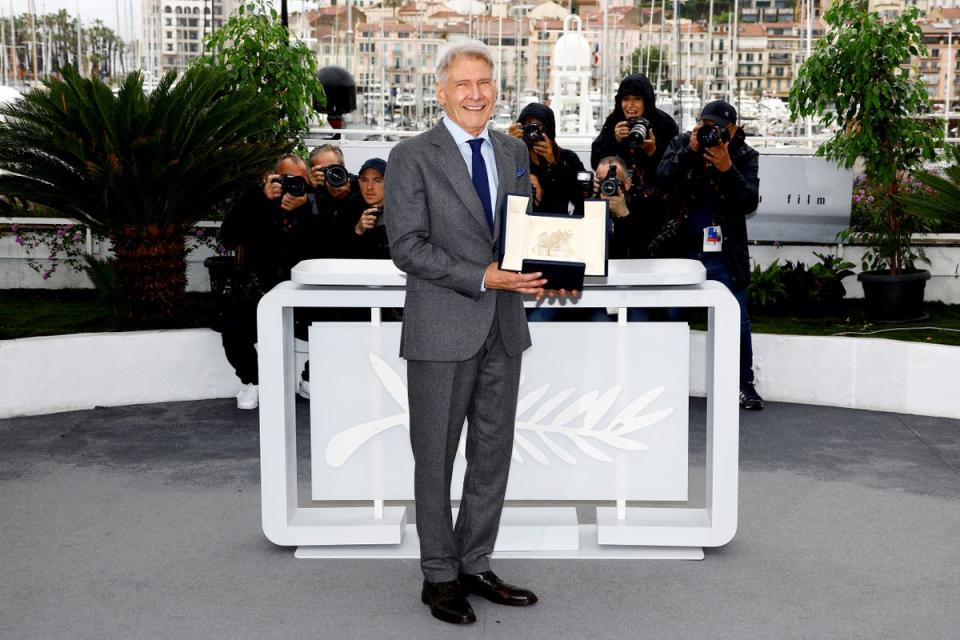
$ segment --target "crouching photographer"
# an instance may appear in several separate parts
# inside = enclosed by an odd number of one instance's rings
[[[744,133],[737,125],[737,111],[728,102],[718,100],[704,105],[697,125],[690,132],[680,134],[671,141],[658,170],[661,185],[668,193],[669,206],[677,212],[686,256],[701,261],[705,266],[708,279],[722,282],[736,297],[741,310],[740,351],[740,404],[744,409],[763,409],[763,401],[754,386],[751,330],[747,307],[747,285],[750,278],[746,216],[756,210],[759,202],[758,153],[746,143]]]
[[[384,224],[383,214],[384,210],[384,181],[387,163],[384,159],[374,157],[365,161],[361,167],[358,175],[361,196],[365,207],[355,225],[354,233],[361,238],[358,248],[359,257],[377,259],[390,259],[389,245]]]
[[[623,160],[617,156],[609,156],[600,160],[594,180],[594,197],[607,201],[611,221],[609,257],[616,259],[636,259],[677,257],[678,250],[676,243],[679,233],[679,223],[674,219],[665,219],[662,208],[649,206],[645,200],[634,196],[632,179]]]
[[[221,317],[219,324],[225,354],[245,388],[236,396],[239,409],[254,409],[258,407],[258,378],[256,309],[260,298],[278,283],[290,279],[291,268],[302,260],[318,257],[322,230],[314,196],[309,187],[309,174],[305,162],[293,153],[280,158],[275,169],[262,183],[243,195],[225,217],[220,232],[220,242],[226,248],[235,252],[235,264],[221,265],[217,275],[211,267],[211,279],[220,278],[220,295]],[[306,325],[298,322],[295,331],[298,338],[306,339]],[[305,369],[300,392],[308,395],[308,370]]]
[[[571,150],[562,148],[556,143],[556,128],[554,113],[548,106],[537,103],[531,103],[522,110],[517,122],[510,126],[509,134],[524,141],[529,149],[531,178],[536,177],[540,188],[534,194],[533,211],[556,213],[583,213],[583,194],[576,185],[577,174],[585,169],[577,154]]]

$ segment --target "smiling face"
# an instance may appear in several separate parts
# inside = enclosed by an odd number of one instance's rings
[[[633,95],[626,95],[621,100],[621,108],[626,118],[642,117],[644,113],[644,100],[642,97]]]
[[[466,55],[461,55],[453,59],[447,70],[446,80],[443,84],[437,83],[436,90],[438,101],[445,107],[446,117],[473,136],[479,136],[491,117],[496,98],[496,91],[492,77],[492,69],[484,59]]]

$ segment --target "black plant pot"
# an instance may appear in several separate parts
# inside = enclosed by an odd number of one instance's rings
[[[926,270],[915,270],[892,276],[888,271],[870,271],[859,274],[858,279],[862,284],[869,317],[875,321],[891,323],[920,321],[929,317],[923,310],[923,300],[926,281],[930,279],[930,272]]]

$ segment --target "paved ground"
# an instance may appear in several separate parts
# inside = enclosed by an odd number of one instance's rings
[[[741,527],[735,539],[723,549],[708,551],[705,561],[501,561],[496,567],[505,578],[535,588],[542,601],[531,609],[510,609],[476,601],[478,624],[458,629],[433,620],[418,599],[419,575],[416,561],[314,561],[294,559],[291,551],[271,545],[259,531],[257,415],[235,411],[232,401],[207,401],[104,409],[0,421],[0,635],[1,639],[414,638],[960,638],[960,421],[775,403],[764,412],[741,415]],[[693,465],[702,464],[702,428],[692,428]],[[691,423],[703,425],[704,402],[691,403]]]

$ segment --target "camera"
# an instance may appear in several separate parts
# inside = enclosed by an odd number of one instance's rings
[[[332,187],[342,187],[349,182],[349,174],[346,168],[343,165],[333,164],[322,168],[324,176],[325,183]]]
[[[635,150],[641,147],[645,142],[649,132],[651,124],[649,120],[641,117],[627,119],[627,124],[630,130],[626,139],[628,147]]]
[[[723,142],[729,142],[730,138],[729,133],[726,129],[714,124],[703,124],[697,131],[697,140],[700,145],[704,149],[715,146]]]
[[[583,171],[578,171],[576,175],[576,180],[581,192],[585,197],[593,194],[594,188],[593,182],[594,178],[594,175],[592,171],[585,170]]]
[[[307,191],[308,186],[305,178],[301,176],[286,174],[278,178],[274,178],[272,182],[281,184],[281,194],[289,194],[295,197],[303,197]]]
[[[544,139],[543,136],[544,129],[542,125],[535,122],[533,122],[522,126],[523,135],[523,139],[529,148]]]
[[[617,194],[622,185],[621,181],[617,179],[617,165],[610,165],[607,175],[599,184],[599,191],[600,193],[609,197]]]

